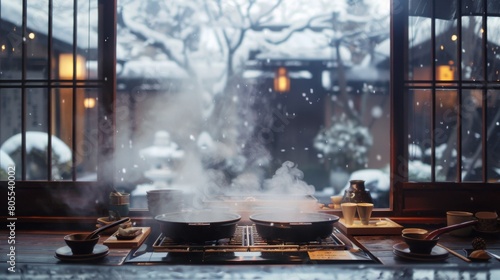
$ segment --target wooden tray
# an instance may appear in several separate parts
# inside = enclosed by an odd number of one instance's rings
[[[344,220],[345,219],[341,218],[336,225],[343,233],[351,235],[397,235],[401,234],[403,227],[388,218],[371,218],[369,225],[365,225],[361,224],[360,220],[356,218],[352,225],[346,225]]]
[[[118,240],[116,237],[117,231],[102,243],[110,248],[135,248],[140,246],[149,235],[151,231],[151,227],[139,227],[142,228],[142,233],[133,239],[129,240]]]

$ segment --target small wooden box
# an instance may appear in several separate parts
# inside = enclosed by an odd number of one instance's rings
[[[403,227],[388,218],[372,218],[368,225],[363,225],[359,219],[355,219],[353,225],[346,225],[344,219],[342,218],[337,222],[337,227],[344,233],[350,235],[400,235],[402,231]]]

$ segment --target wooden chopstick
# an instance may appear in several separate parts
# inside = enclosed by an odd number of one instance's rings
[[[441,244],[436,244],[446,250],[453,255],[461,259],[466,262],[470,262],[472,261],[468,258],[447,247]]]

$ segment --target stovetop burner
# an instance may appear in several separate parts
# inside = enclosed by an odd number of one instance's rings
[[[346,245],[333,233],[326,238],[307,242],[296,243],[292,242],[286,242],[279,240],[266,241],[258,235],[255,225],[249,226],[238,226],[233,237],[229,238],[210,241],[203,243],[178,243],[160,234],[152,246],[155,252],[234,252],[295,252],[300,251],[305,252],[313,250],[324,250],[328,249],[335,250],[343,250]]]
[[[162,234],[152,236],[140,247],[131,251],[124,263],[129,264],[215,264],[244,264],[271,263],[275,264],[308,263],[364,262],[375,263],[380,261],[362,250],[349,250],[355,246],[348,238],[335,228],[331,235],[323,239],[300,243],[284,242],[279,240],[267,241],[259,236],[254,225],[237,226],[234,237],[200,243],[177,243]]]

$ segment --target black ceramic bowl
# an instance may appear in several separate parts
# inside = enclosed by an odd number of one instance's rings
[[[411,253],[420,254],[431,254],[433,248],[437,243],[439,239],[440,238],[436,238],[428,240],[427,240],[423,238],[427,235],[424,234],[410,233],[406,233],[401,235],[408,246]]]
[[[96,244],[98,243],[100,236],[98,235],[92,239],[86,240],[84,239],[90,234],[88,233],[73,233],[75,234],[70,234],[65,236],[64,239],[66,243],[71,250],[74,255],[78,255],[91,254],[93,251]]]

